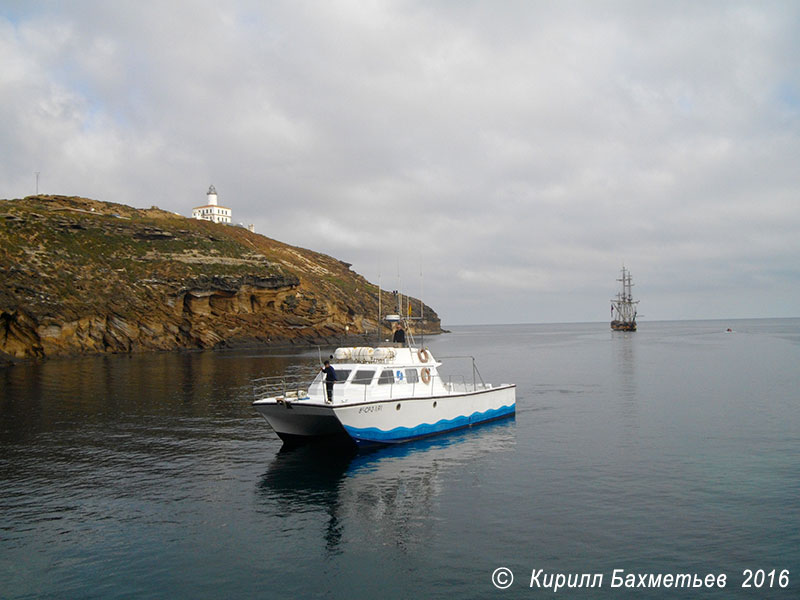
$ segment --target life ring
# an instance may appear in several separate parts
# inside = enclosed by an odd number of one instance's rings
[[[431,378],[430,369],[426,367],[421,370],[421,376],[422,382],[426,385],[430,383]]]
[[[418,358],[422,363],[426,363],[429,359],[429,354],[427,350],[428,349],[422,348],[417,351]]]

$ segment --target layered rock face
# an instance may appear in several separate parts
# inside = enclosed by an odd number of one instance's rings
[[[377,334],[378,288],[334,258],[274,241],[241,228],[194,220],[154,208],[145,210],[95,200],[58,196],[38,196],[0,202],[0,362],[88,353],[210,348],[251,343],[305,343]],[[427,333],[440,333],[439,316],[426,306],[419,327]],[[383,307],[392,305],[393,295],[383,293]]]

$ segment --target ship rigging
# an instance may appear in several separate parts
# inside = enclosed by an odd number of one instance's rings
[[[621,282],[621,289],[615,298],[611,300],[611,321],[610,325],[612,330],[621,331],[636,331],[637,327],[636,322],[638,300],[633,300],[632,293],[632,284],[630,272],[623,265],[622,270],[622,277],[616,281]]]

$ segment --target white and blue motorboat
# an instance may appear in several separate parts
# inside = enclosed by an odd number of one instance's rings
[[[442,378],[439,373],[440,362],[436,360],[428,348],[418,348],[397,344],[385,344],[377,347],[341,347],[336,350],[331,361],[337,375],[332,401],[328,403],[324,376],[321,371],[306,389],[283,378],[260,381],[261,386],[272,387],[273,395],[256,399],[252,404],[284,442],[295,443],[321,438],[349,439],[359,446],[405,442],[514,415],[516,386],[512,384],[491,385],[483,382],[472,359],[472,375]]]

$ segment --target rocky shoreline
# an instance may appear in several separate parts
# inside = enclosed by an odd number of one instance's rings
[[[243,345],[315,345],[323,341],[377,335],[378,289],[344,263],[328,256],[288,245],[240,228],[185,218],[156,208],[142,209],[82,198],[59,196],[38,196],[0,202],[0,267],[4,275],[0,290],[0,364],[58,356],[220,348]],[[427,335],[441,332],[439,317],[426,305],[421,327]],[[381,302],[387,307],[394,301],[391,293],[382,292]]]

